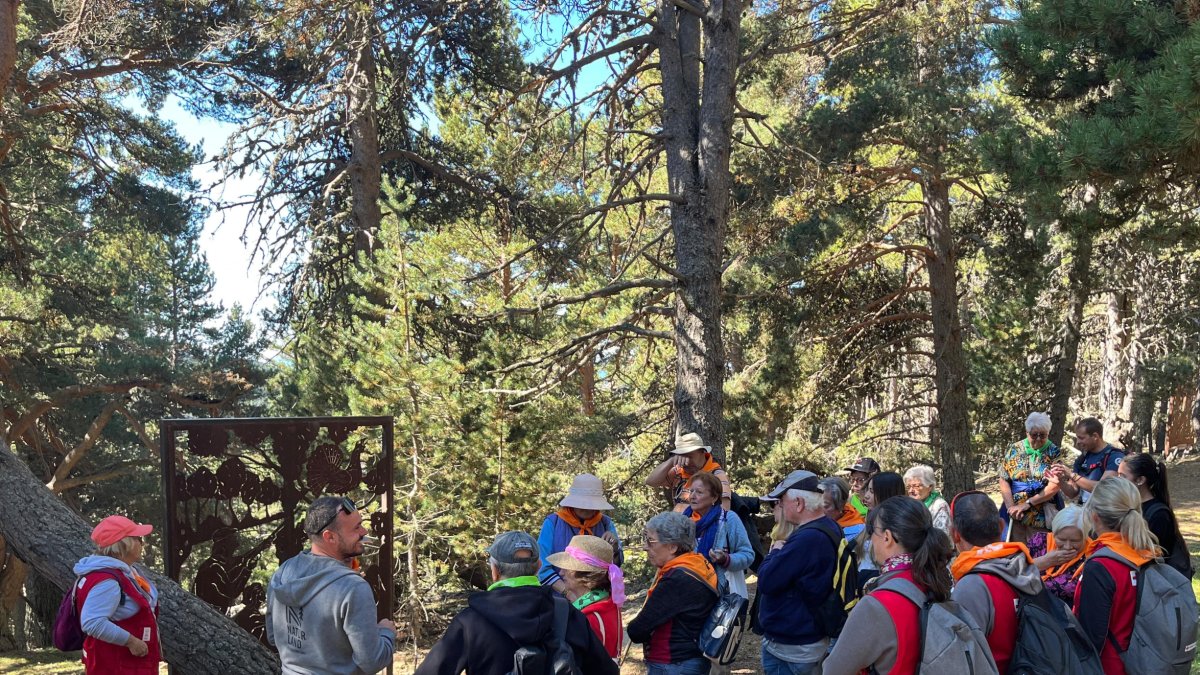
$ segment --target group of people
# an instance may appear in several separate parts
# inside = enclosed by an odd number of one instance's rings
[[[757,501],[772,506],[775,523],[765,555],[756,555],[757,537],[730,508],[735,499],[728,476],[696,433],[678,437],[670,457],[651,472],[646,483],[669,490],[675,507],[646,521],[640,544],[656,572],[639,613],[623,627],[625,553],[601,481],[591,474],[579,474],[536,538],[524,531],[503,532],[486,549],[492,584],[472,597],[416,671],[420,675],[472,673],[551,673],[565,659],[586,675],[613,675],[627,640],[642,644],[649,675],[687,675],[718,671],[700,649],[700,634],[723,593],[749,597],[745,572],[754,567],[759,581],[748,621],[762,635],[761,670],[768,674],[917,673],[923,650],[919,601],[955,601],[964,613],[982,658],[1000,673],[1007,672],[1017,636],[1016,599],[1046,592],[1071,608],[1106,673],[1126,673],[1122,655],[1133,637],[1137,578],[1128,571],[1158,557],[1190,577],[1190,558],[1170,505],[1165,467],[1149,455],[1125,453],[1105,442],[1099,420],[1085,417],[1073,426],[1080,457],[1067,468],[1062,450],[1048,440],[1049,417],[1035,412],[1026,421],[1026,438],[1006,450],[999,471],[1002,507],[981,491],[968,491],[947,500],[937,491],[933,468],[918,464],[900,476],[866,456],[845,467],[846,478],[795,470]],[[354,502],[341,496],[315,499],[304,519],[311,549],[285,562],[270,580],[266,635],[279,650],[284,672],[374,673],[391,661],[396,629],[389,619],[378,620],[370,588],[356,570],[366,531]],[[157,592],[136,567],[149,526],[111,515],[92,531],[98,553],[79,561],[77,591],[87,672],[157,672]]]

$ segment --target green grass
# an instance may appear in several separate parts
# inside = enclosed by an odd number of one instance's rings
[[[53,649],[42,649],[23,652],[0,653],[0,673],[27,675],[72,675],[84,672],[79,652],[66,653]]]

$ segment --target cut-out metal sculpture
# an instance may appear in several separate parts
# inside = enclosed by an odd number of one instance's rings
[[[379,618],[391,618],[393,607],[393,421],[391,417],[328,417],[320,418],[243,418],[169,419],[160,421],[161,446],[166,503],[165,552],[167,575],[265,642],[265,584],[278,565],[307,548],[308,539],[303,530],[304,515],[311,500],[326,494],[350,496],[360,507],[370,533],[379,539],[379,549],[362,557],[362,573],[375,592]]]

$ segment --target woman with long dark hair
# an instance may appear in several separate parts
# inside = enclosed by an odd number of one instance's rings
[[[949,599],[951,588],[949,566],[953,553],[949,536],[933,525],[930,513],[921,502],[906,496],[883,500],[868,512],[866,530],[870,538],[870,550],[881,571],[880,576],[868,583],[867,594],[852,610],[840,638],[822,667],[825,675],[851,675],[865,670],[902,675],[916,673],[921,651],[918,607],[903,595],[880,587],[895,579],[902,579],[913,584],[936,603]]]
[[[905,494],[905,487],[903,479],[897,472],[880,472],[869,478],[862,495],[862,502],[869,512],[888,499]],[[879,574],[879,570],[872,558],[870,549],[871,545],[870,529],[865,526],[858,536],[856,544],[856,549],[859,565],[857,580],[860,593],[865,584]]]
[[[1141,512],[1151,533],[1155,536],[1167,563],[1189,578],[1193,577],[1193,570],[1188,549],[1180,531],[1170,500],[1166,468],[1162,462],[1145,453],[1137,453],[1126,456],[1118,468],[1118,476],[1134,484],[1138,491],[1141,501]]]

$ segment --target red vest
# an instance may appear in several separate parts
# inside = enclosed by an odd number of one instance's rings
[[[1018,596],[1017,591],[1004,580],[992,574],[979,573],[988,589],[993,604],[993,628],[986,636],[1000,675],[1006,675],[1017,637],[1018,619],[1016,611]]]
[[[588,620],[592,629],[602,641],[610,656],[618,658],[622,646],[623,634],[620,611],[610,597],[586,606],[581,610]]]
[[[892,620],[897,640],[897,653],[895,663],[889,675],[910,675],[917,672],[922,637],[919,630],[919,608],[905,596],[895,592],[883,590],[877,590],[870,593],[887,611]],[[916,583],[910,570],[904,570],[895,575]]]
[[[90,635],[85,638],[83,649],[83,661],[87,675],[157,675],[161,658],[157,621],[157,607],[151,608],[148,600],[130,579],[118,569],[117,577],[127,600],[137,603],[139,611],[131,617],[113,623],[147,644],[148,651],[145,656],[135,657],[125,645],[116,645],[99,640]],[[77,611],[83,607],[90,592],[98,583],[112,579],[111,574],[85,574],[83,583],[76,591],[76,603]]]
[[[1136,595],[1137,591],[1133,571],[1120,561],[1104,558],[1095,558],[1094,563],[1102,565],[1115,582],[1114,593],[1112,597],[1108,628],[1111,639],[1105,639],[1100,655],[1101,666],[1106,675],[1125,675],[1126,671],[1119,652],[1113,647],[1112,638],[1127,649],[1131,641],[1136,611]],[[1078,615],[1080,597],[1085,594],[1098,592],[1080,583],[1076,589],[1074,609]],[[1088,563],[1094,562],[1090,558]]]

